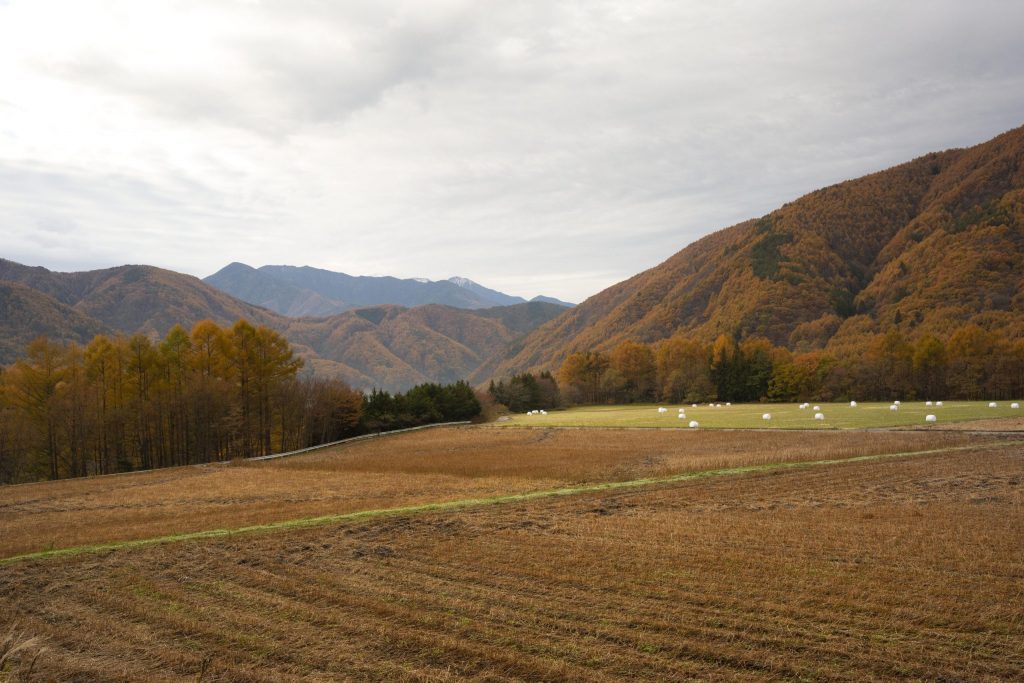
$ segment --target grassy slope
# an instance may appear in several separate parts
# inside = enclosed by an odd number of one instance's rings
[[[686,428],[691,420],[697,420],[701,429],[743,429],[760,428],[783,429],[859,429],[905,427],[942,429],[944,425],[982,419],[1024,417],[1024,410],[1010,408],[1011,402],[998,402],[996,408],[989,408],[987,402],[946,401],[942,407],[928,407],[922,402],[904,402],[897,411],[891,411],[888,403],[861,403],[855,408],[846,403],[818,403],[801,410],[797,404],[739,404],[717,407],[701,404],[695,409],[690,404],[680,405],[663,404],[668,413],[657,413],[658,405],[603,406],[552,411],[545,415],[514,415],[510,420],[494,424],[501,426]],[[820,406],[825,420],[814,420],[814,405]],[[937,422],[932,424],[925,423],[927,414],[936,414]],[[678,418],[678,407],[685,407],[686,420]],[[771,421],[762,419],[764,413],[771,414]]]

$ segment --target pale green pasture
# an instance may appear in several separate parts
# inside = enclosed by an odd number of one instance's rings
[[[798,404],[740,404],[712,406],[706,403],[693,407],[689,404],[654,404],[587,407],[550,411],[545,415],[513,415],[510,419],[496,424],[508,426],[687,428],[690,420],[696,420],[701,428],[730,428],[831,429],[876,428],[907,426],[938,427],[945,423],[991,418],[1020,417],[1024,410],[1011,408],[1011,401],[998,401],[995,408],[989,407],[989,402],[945,401],[943,406],[926,406],[924,401],[902,402],[897,411],[890,411],[890,403],[860,403],[856,408],[847,403],[812,403],[805,409],[800,409]],[[938,420],[934,423],[926,423],[925,417],[933,413]],[[814,412],[822,412],[825,420],[814,420]],[[678,410],[685,407],[685,419],[678,418]],[[658,413],[658,407],[666,407],[667,413]],[[771,415],[770,421],[761,418],[766,412]]]

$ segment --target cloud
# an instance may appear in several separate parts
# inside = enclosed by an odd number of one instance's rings
[[[205,276],[231,260],[307,264],[353,272],[442,278],[457,274],[528,297],[540,292],[576,301],[656,263],[707,232],[771,210],[809,190],[886,167],[932,150],[974,144],[1023,122],[1024,6],[992,0],[889,3],[719,2],[566,2],[374,1],[334,3],[311,0],[248,2],[181,0],[17,0],[0,8],[0,81],[7,83],[0,112],[0,236],[30,263],[53,264],[59,252],[40,226],[60,224],[87,264],[140,260]]]

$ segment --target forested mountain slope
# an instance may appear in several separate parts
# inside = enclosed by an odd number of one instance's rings
[[[422,382],[451,382],[469,377],[490,358],[503,353],[511,343],[566,310],[558,305],[539,302],[470,310],[434,304],[419,307],[383,306],[358,309],[328,317],[290,318],[238,300],[194,277],[149,266],[128,266],[64,274],[0,259],[0,365],[14,362],[33,338],[43,335],[55,341],[86,343],[96,334],[133,334],[140,332],[157,339],[177,323],[189,330],[197,321],[208,319],[227,327],[243,317],[255,325],[265,325],[285,335],[316,373],[345,379],[356,389],[376,387],[400,392]]]
[[[281,328],[280,317],[266,310],[235,299],[189,275],[145,265],[129,265],[90,271],[62,273],[39,267],[31,267],[0,259],[0,280],[18,282],[50,296],[82,315],[94,319],[112,330],[130,334],[137,331],[162,337],[176,323],[188,329],[200,320],[211,319],[224,326],[244,317],[254,324]]]
[[[50,296],[19,283],[0,281],[0,365],[11,363],[23,353],[27,345],[36,337],[45,336],[56,342],[63,343],[73,342],[85,344],[96,335],[109,332],[109,328],[98,321],[80,313]]]
[[[967,321],[1014,336],[1024,335],[1024,128],[1017,128],[974,148],[933,153],[884,171],[817,190],[766,215],[714,233],[686,247],[661,264],[597,294],[529,335],[518,351],[492,366],[494,376],[529,369],[553,369],[573,350],[608,350],[628,338],[649,343],[682,332],[708,341],[723,333],[741,339],[759,336],[796,350],[855,344],[866,335],[896,326],[909,340],[928,332],[946,333]]]
[[[479,310],[468,310],[438,305],[429,305],[412,308],[387,306],[359,309],[328,318],[294,320],[287,326],[286,335],[310,361],[318,373],[342,378],[354,387],[367,390],[376,387],[394,391],[403,390],[422,382],[451,382],[471,376],[490,358],[501,354],[515,340],[561,313],[565,308],[554,304],[536,302]]]
[[[263,271],[235,261],[217,272],[203,279],[203,282],[243,301],[267,308],[287,317],[324,316],[334,315],[350,309],[351,305],[344,302],[331,299],[309,289],[280,280]]]

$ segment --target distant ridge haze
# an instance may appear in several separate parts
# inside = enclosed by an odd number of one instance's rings
[[[329,316],[365,306],[394,305],[412,307],[430,304],[439,304],[470,310],[527,303],[525,299],[488,288],[464,277],[453,277],[448,280],[432,281],[417,278],[403,279],[386,276],[358,276],[307,266],[265,265],[257,268],[236,262],[203,279],[207,284],[246,302],[267,308],[287,317]],[[569,307],[573,305],[548,297],[539,296],[532,300]]]

